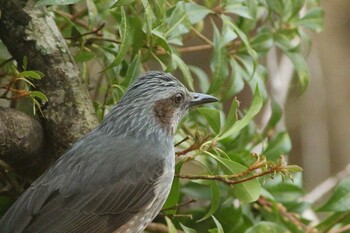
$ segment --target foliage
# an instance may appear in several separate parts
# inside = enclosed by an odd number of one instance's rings
[[[297,78],[295,82],[302,92],[306,89],[310,77],[304,56],[311,43],[306,31],[322,31],[323,12],[317,0],[206,0],[198,2],[192,1],[136,0],[84,0],[37,0],[37,6],[47,5],[52,12],[61,31],[74,54],[75,60],[80,67],[84,81],[93,88],[91,94],[98,116],[101,120],[107,110],[118,101],[134,78],[144,70],[161,69],[175,74],[182,79],[189,89],[210,93],[218,97],[222,102],[195,109],[182,121],[175,139],[177,152],[176,174],[172,189],[163,211],[167,216],[163,221],[172,233],[181,228],[185,232],[311,232],[324,231],[349,224],[348,207],[349,197],[342,192],[348,189],[344,180],[331,198],[320,210],[331,212],[330,216],[316,227],[309,226],[309,220],[302,218],[303,212],[311,207],[300,199],[305,193],[301,185],[301,176],[291,177],[292,173],[302,171],[297,165],[288,165],[284,157],[291,149],[291,143],[287,131],[276,130],[276,126],[282,121],[283,107],[274,102],[268,87],[271,74],[267,67],[267,55],[273,49],[277,49],[279,54],[287,56],[293,63]],[[267,124],[261,124],[256,118],[271,101],[272,114]],[[14,77],[26,77],[25,81],[31,85],[29,80],[41,77],[38,72],[26,71],[18,73]],[[245,98],[242,108],[238,99],[243,92],[252,98]],[[31,91],[31,96],[45,99],[42,93]],[[0,59],[4,61],[10,57],[3,55]]]
[[[32,113],[35,114],[37,108],[41,113],[41,108],[42,104],[48,101],[47,97],[40,91],[35,90],[35,86],[32,81],[41,79],[44,75],[39,71],[31,70],[27,70],[27,61],[25,57],[20,73],[14,64],[8,63],[13,59],[5,60],[2,68],[4,71],[0,77],[3,79],[0,86],[0,90],[4,90],[1,93],[0,98],[14,102],[17,102],[18,100],[28,98],[32,103]]]

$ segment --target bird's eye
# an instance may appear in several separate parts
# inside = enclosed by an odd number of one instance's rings
[[[183,102],[184,98],[184,95],[182,93],[178,93],[174,95],[173,100],[174,102],[178,104]]]

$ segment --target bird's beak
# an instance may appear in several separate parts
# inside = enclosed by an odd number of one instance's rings
[[[189,94],[193,97],[192,98],[190,102],[190,107],[202,104],[214,102],[217,102],[218,100],[217,98],[210,95],[200,93],[196,93],[192,92]]]

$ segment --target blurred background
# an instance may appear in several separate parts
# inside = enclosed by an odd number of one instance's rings
[[[312,34],[312,48],[308,57],[308,61],[311,77],[309,87],[303,95],[291,93],[286,104],[286,119],[293,146],[290,158],[292,162],[302,166],[304,170],[304,178],[306,190],[311,190],[329,177],[334,176],[342,170],[344,175],[349,174],[349,171],[343,171],[350,162],[350,106],[349,102],[350,98],[350,45],[349,41],[350,35],[350,1],[335,0],[331,1],[322,1],[321,6],[325,9],[324,28],[323,32],[316,34]]]

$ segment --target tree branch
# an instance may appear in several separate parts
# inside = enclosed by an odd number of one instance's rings
[[[48,139],[47,143],[50,147],[46,154],[54,160],[57,159],[71,144],[83,135],[90,131],[93,127],[97,125],[97,119],[86,86],[82,84],[79,76],[79,72],[66,44],[53,19],[44,7],[35,7],[35,2],[32,0],[10,0],[6,1],[1,1],[0,6],[1,15],[0,22],[0,38],[18,63],[21,64],[25,56],[28,58],[28,70],[39,70],[46,75],[35,83],[36,87],[48,97],[48,105],[43,111],[46,118],[43,125]]]

